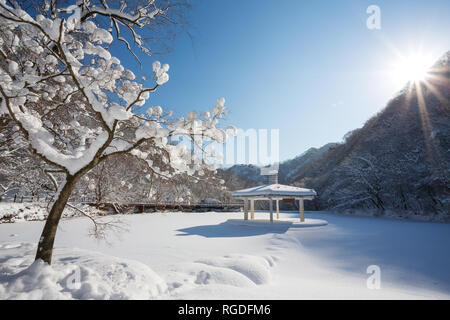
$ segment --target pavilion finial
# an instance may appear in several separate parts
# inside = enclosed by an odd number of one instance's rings
[[[260,174],[263,175],[267,175],[268,177],[268,184],[278,184],[278,170],[273,168],[274,167],[263,167],[262,169],[261,167]]]

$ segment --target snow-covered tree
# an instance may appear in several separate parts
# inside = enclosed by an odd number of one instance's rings
[[[348,160],[344,166],[336,173],[339,174],[341,179],[337,180],[334,186],[335,194],[331,201],[334,208],[349,207],[356,207],[375,208],[379,210],[384,210],[383,191],[383,174],[386,174],[387,169],[379,166],[376,158],[368,154],[363,156],[359,156],[353,159]]]
[[[49,178],[46,171],[45,163],[36,156],[31,153],[19,128],[9,116],[4,114],[0,116],[0,201],[2,201],[5,195],[13,196],[11,194],[26,196],[40,196],[41,198],[55,191]]]
[[[54,170],[49,174],[60,177],[54,180],[57,190],[37,248],[36,258],[51,264],[52,251],[57,228],[62,213],[75,186],[88,172],[107,159],[119,155],[130,154],[144,161],[151,173],[168,177],[180,172],[192,175],[212,167],[197,156],[204,140],[211,140],[222,144],[226,139],[227,131],[216,127],[225,112],[225,100],[220,97],[210,111],[200,118],[196,112],[189,112],[186,117],[176,117],[159,106],[149,108],[145,114],[140,114],[139,110],[145,106],[151,94],[169,80],[169,65],[155,61],[152,65],[154,85],[147,87],[110,52],[115,45],[124,45],[133,57],[139,56],[133,51],[135,47],[148,54],[152,53],[145,41],[145,32],[159,30],[167,21],[171,21],[170,13],[173,7],[169,1],[146,0],[133,2],[100,0],[96,1],[80,0],[67,7],[63,7],[64,1],[44,1],[42,5],[26,12],[17,1],[0,0],[0,114],[7,114],[18,127],[31,151]],[[170,142],[181,135],[193,140],[193,148]]]
[[[136,203],[145,197],[145,193],[148,181],[146,177],[148,170],[146,162],[129,154],[125,154],[116,157],[112,157],[102,162],[81,179],[78,183],[72,195],[75,199],[86,198],[100,205],[106,203]]]

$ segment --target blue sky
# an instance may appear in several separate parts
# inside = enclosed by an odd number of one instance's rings
[[[421,48],[435,59],[450,49],[450,1],[356,1],[242,0],[200,0],[192,2],[188,31],[180,33],[172,45],[173,51],[167,55],[144,58],[144,73],[151,74],[151,62],[157,59],[170,65],[170,80],[150,99],[150,105],[160,105],[181,115],[190,110],[203,111],[213,106],[217,97],[225,97],[230,112],[227,116],[226,123],[244,129],[280,129],[280,159],[284,160],[295,157],[311,147],[319,147],[329,142],[341,141],[344,134],[363,125],[365,121],[382,109],[386,103],[401,87],[387,72],[397,58],[396,51],[406,55]],[[381,8],[381,30],[370,30],[366,28],[367,7],[374,4]]]

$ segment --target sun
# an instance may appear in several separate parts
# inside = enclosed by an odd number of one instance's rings
[[[403,85],[408,82],[412,82],[417,83],[426,80],[427,76],[431,66],[432,66],[433,60],[430,56],[426,55],[418,54],[412,54],[412,55],[400,57],[398,61],[393,65],[392,72],[392,76],[395,82]]]

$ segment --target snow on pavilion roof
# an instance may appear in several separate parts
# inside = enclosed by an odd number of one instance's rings
[[[267,185],[263,185],[246,189],[238,190],[234,191],[232,194],[233,197],[258,197],[262,196],[266,197],[270,196],[283,197],[292,197],[315,196],[317,195],[313,189],[309,189],[290,186],[286,185],[276,184],[271,184]]]

